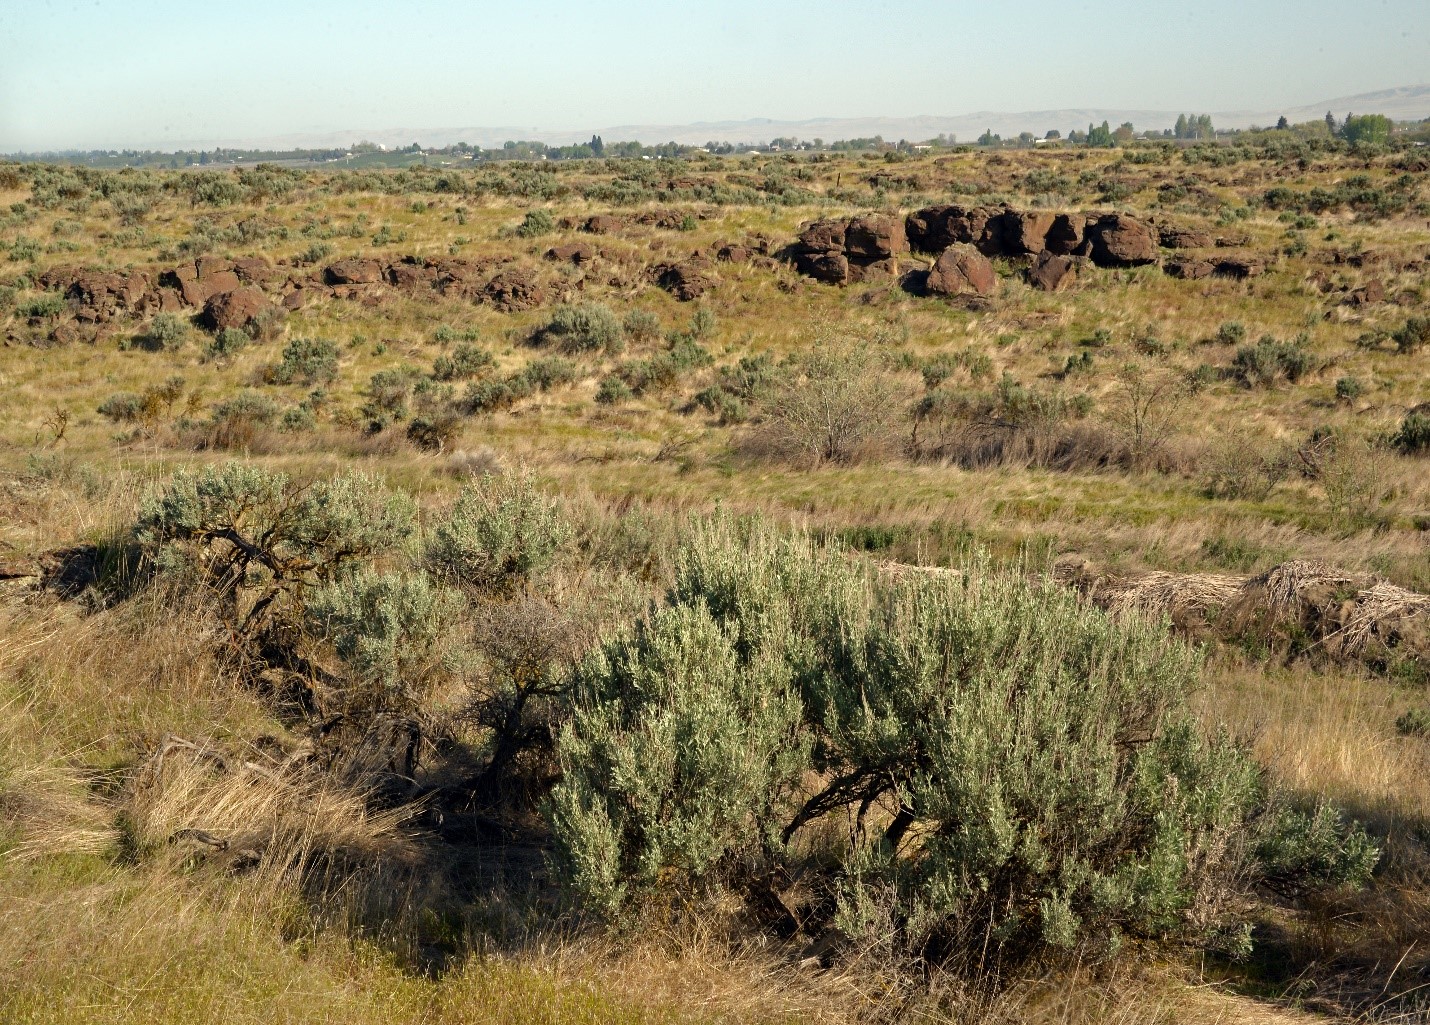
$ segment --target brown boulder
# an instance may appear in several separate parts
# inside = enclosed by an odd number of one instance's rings
[[[1188,249],[1211,248],[1216,242],[1212,235],[1206,232],[1184,227],[1172,226],[1163,226],[1159,232],[1160,245],[1164,248],[1173,249]]]
[[[121,311],[137,312],[144,303],[148,292],[148,279],[138,272],[126,275],[88,271],[72,272],[69,280],[60,282],[66,298],[74,309],[77,320],[88,323],[106,323]]]
[[[973,246],[966,244],[956,244],[947,248],[939,257],[930,270],[925,288],[930,294],[948,296],[969,295],[988,296],[997,292],[998,282],[997,276],[988,258]]]
[[[665,264],[656,266],[652,272],[657,284],[682,302],[696,299],[715,285],[715,280],[701,268],[693,264]]]
[[[1258,276],[1264,271],[1264,263],[1257,257],[1242,254],[1234,256],[1223,257],[1216,262],[1213,272],[1216,276],[1232,278],[1240,280]]]
[[[217,275],[235,271],[235,265],[233,261],[220,257],[208,255],[197,258],[196,263],[197,276],[201,279],[213,277]]]
[[[1015,256],[1038,254],[1046,250],[1046,241],[1057,215],[1051,212],[1021,212],[1009,210],[1000,218],[1001,232],[998,241],[999,250],[1004,254]]]
[[[584,243],[569,243],[552,247],[545,254],[546,259],[561,262],[567,262],[579,265],[590,262],[595,257],[595,251],[593,247]]]
[[[1199,280],[1210,276],[1216,267],[1211,261],[1192,259],[1170,260],[1164,267],[1165,273],[1175,278],[1190,280]]]
[[[387,267],[385,275],[387,280],[397,288],[407,291],[421,291],[433,287],[437,279],[437,272],[435,268],[415,257],[408,257]]]
[[[331,285],[378,284],[383,278],[383,268],[378,260],[367,258],[350,258],[333,263],[325,269],[324,275],[326,282]]]
[[[1079,214],[1059,214],[1054,216],[1052,223],[1045,235],[1046,250],[1056,255],[1070,255],[1077,251],[1083,244],[1087,218]]]
[[[1351,291],[1342,302],[1346,305],[1357,306],[1371,305],[1384,302],[1387,296],[1384,284],[1379,279],[1371,279],[1364,285]]]
[[[889,216],[875,215],[854,218],[847,223],[844,233],[844,253],[853,262],[857,261],[862,263],[889,260],[909,250],[902,220]]]
[[[205,258],[202,262],[205,272],[201,274],[197,263],[182,264],[167,272],[160,279],[161,284],[174,288],[187,306],[202,307],[211,296],[237,288],[241,283],[228,262]]]
[[[1107,214],[1098,218],[1086,231],[1085,243],[1095,264],[1107,267],[1127,267],[1155,263],[1158,256],[1157,240],[1148,226],[1134,218],[1124,214]]]
[[[281,303],[285,310],[294,311],[302,308],[306,303],[318,290],[310,288],[299,288],[285,294]]]
[[[499,273],[488,282],[482,291],[482,299],[503,312],[516,312],[534,308],[545,302],[545,292],[531,272],[522,268],[512,268]]]
[[[594,234],[607,234],[619,231],[623,226],[623,222],[617,217],[610,215],[596,215],[591,217],[584,223],[583,231]]]
[[[232,268],[242,284],[261,287],[266,285],[273,281],[277,273],[274,267],[266,260],[260,257],[234,259]]]
[[[750,248],[737,244],[728,244],[717,247],[716,259],[722,262],[739,263],[748,263],[753,254]]]
[[[814,222],[803,227],[799,235],[799,245],[807,251],[843,251],[848,222],[841,220],[825,220]]]
[[[261,291],[250,286],[241,286],[234,290],[211,297],[206,303],[201,316],[202,323],[211,331],[218,332],[228,329],[247,329],[261,318],[265,312],[274,308]]]
[[[954,204],[924,208],[909,215],[905,220],[905,233],[912,248],[926,253],[941,253],[950,246],[959,243],[977,243],[983,239],[989,219],[1001,212],[987,208],[968,209]]]
[[[1057,254],[1045,250],[1038,255],[1033,265],[1027,272],[1027,280],[1032,287],[1049,292],[1054,292],[1076,280],[1076,262],[1080,258]]]
[[[796,256],[796,268],[803,274],[822,282],[842,285],[849,281],[849,262],[842,252],[824,252],[802,253]]]

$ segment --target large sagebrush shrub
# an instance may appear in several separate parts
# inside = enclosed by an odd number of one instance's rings
[[[721,520],[690,532],[664,605],[582,667],[572,689],[573,714],[556,751],[566,774],[549,801],[558,870],[581,901],[607,915],[663,889],[743,881],[774,866],[804,880],[803,929],[895,944],[913,957],[981,969],[1065,948],[1114,950],[1124,935],[1157,936],[1211,927],[1228,884],[1246,869],[1265,793],[1260,772],[1239,747],[1197,730],[1187,700],[1199,674],[1199,655],[1156,622],[1101,612],[1071,591],[973,560],[962,571],[882,573],[840,551]],[[1316,850],[1318,845],[1286,841],[1279,851]],[[1308,870],[1291,855],[1281,874]],[[1315,864],[1358,863],[1321,854]]]
[[[150,562],[160,570],[196,572],[220,598],[224,616],[233,628],[248,634],[261,627],[269,613],[286,597],[303,598],[303,592],[400,546],[412,531],[416,507],[408,496],[391,491],[366,473],[350,472],[302,486],[284,474],[236,461],[176,472],[167,485],[144,500],[134,534]]]

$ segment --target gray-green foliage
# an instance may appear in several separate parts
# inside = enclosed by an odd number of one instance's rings
[[[427,562],[439,574],[465,587],[508,593],[522,588],[549,566],[572,535],[572,528],[553,501],[537,491],[528,473],[498,477],[486,476],[464,487],[449,514],[433,528],[427,544]]]
[[[837,927],[849,934],[888,928],[907,949],[931,959],[994,962],[1057,947],[1115,948],[1122,934],[1159,935],[1211,919],[1219,886],[1238,871],[1264,788],[1259,771],[1238,747],[1197,730],[1186,700],[1199,672],[1199,656],[1157,622],[1109,616],[1063,588],[972,561],[960,572],[883,575],[837,551],[723,521],[693,533],[679,556],[676,579],[664,607],[582,669],[574,693],[576,712],[557,749],[566,773],[550,804],[559,867],[578,895],[605,913],[658,884],[686,884],[759,851],[826,885]],[[854,828],[831,870],[816,823],[828,816]],[[796,778],[819,781],[794,793]]]
[[[282,475],[248,463],[234,461],[176,473],[166,487],[145,499],[135,529],[136,538],[151,561],[161,570],[186,568],[202,574],[223,601],[226,619],[246,630],[261,625],[267,613],[287,594],[301,598],[304,589],[331,579],[401,545],[412,531],[415,508],[409,496],[391,491],[371,476],[353,471],[303,486]]]
[[[624,346],[622,321],[607,307],[598,303],[560,306],[539,333],[538,338],[542,342],[559,346],[562,350],[571,353],[602,352],[612,355],[618,354]]]
[[[308,385],[331,383],[338,375],[338,350],[334,343],[325,339],[293,338],[284,348],[279,362],[269,368],[266,375],[269,382],[276,384],[290,384],[296,382]]]
[[[140,342],[144,348],[157,351],[175,351],[184,345],[190,333],[188,324],[180,317],[174,314],[161,312],[154,317],[140,338]]]
[[[756,646],[744,646],[738,633],[717,622],[702,604],[663,607],[628,636],[611,641],[577,670],[574,689],[577,712],[558,742],[563,778],[549,799],[549,812],[557,840],[555,862],[564,880],[587,905],[609,914],[662,881],[700,879],[724,859],[758,853],[776,830],[781,801],[805,767],[807,757],[798,740],[800,707],[778,631],[769,631]]]
[[[309,627],[328,641],[346,668],[350,684],[349,700],[370,709],[409,710],[414,706],[441,663],[440,637],[459,609],[457,598],[422,574],[381,573],[365,568],[320,586],[308,596],[304,610]]]

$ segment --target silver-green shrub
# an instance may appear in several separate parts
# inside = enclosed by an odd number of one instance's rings
[[[572,528],[554,501],[537,491],[528,473],[498,477],[486,476],[464,487],[449,514],[433,528],[427,543],[427,562],[434,572],[467,588],[508,593],[520,590],[549,566],[572,535]]]
[[[960,571],[880,571],[844,552],[719,518],[689,533],[665,604],[581,669],[572,692],[574,715],[557,748],[565,776],[549,804],[560,872],[581,899],[606,914],[660,885],[686,886],[756,864],[755,851],[804,879],[813,893],[804,925],[861,938],[876,928],[916,957],[978,969],[1059,949],[1114,950],[1124,935],[1155,937],[1213,926],[1232,879],[1247,877],[1265,788],[1260,772],[1239,747],[1198,730],[1186,702],[1201,669],[1198,653],[1169,635],[1164,623],[1109,616],[1066,589],[973,560]]]
[[[151,562],[162,569],[185,565],[201,573],[222,599],[230,624],[247,632],[261,625],[269,611],[285,594],[301,598],[303,589],[327,581],[401,545],[413,530],[415,507],[409,496],[391,491],[373,477],[355,471],[301,486],[286,476],[249,463],[236,461],[176,472],[165,488],[145,499],[135,529],[136,537]]]
[[[561,877],[586,905],[609,915],[662,884],[692,884],[727,862],[760,853],[776,832],[784,800],[808,762],[800,740],[800,706],[778,635],[742,654],[739,636],[721,626],[701,604],[661,608],[629,635],[612,640],[578,669],[574,685],[575,715],[561,735],[558,750],[563,777],[547,802],[556,840],[555,864]]]
[[[313,632],[327,640],[346,669],[348,708],[388,711],[411,711],[443,663],[440,639],[461,608],[456,596],[420,574],[381,573],[365,568],[319,587],[308,595],[304,615]]]

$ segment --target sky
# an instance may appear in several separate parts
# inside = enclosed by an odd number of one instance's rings
[[[1268,109],[1430,81],[1430,0],[977,0],[689,0],[665,3],[606,0],[229,0],[0,0],[0,151],[169,146],[193,141],[226,142],[340,130],[497,126],[583,130],[622,124],[675,124],[719,120],[931,115],[1089,107],[1208,111]]]

